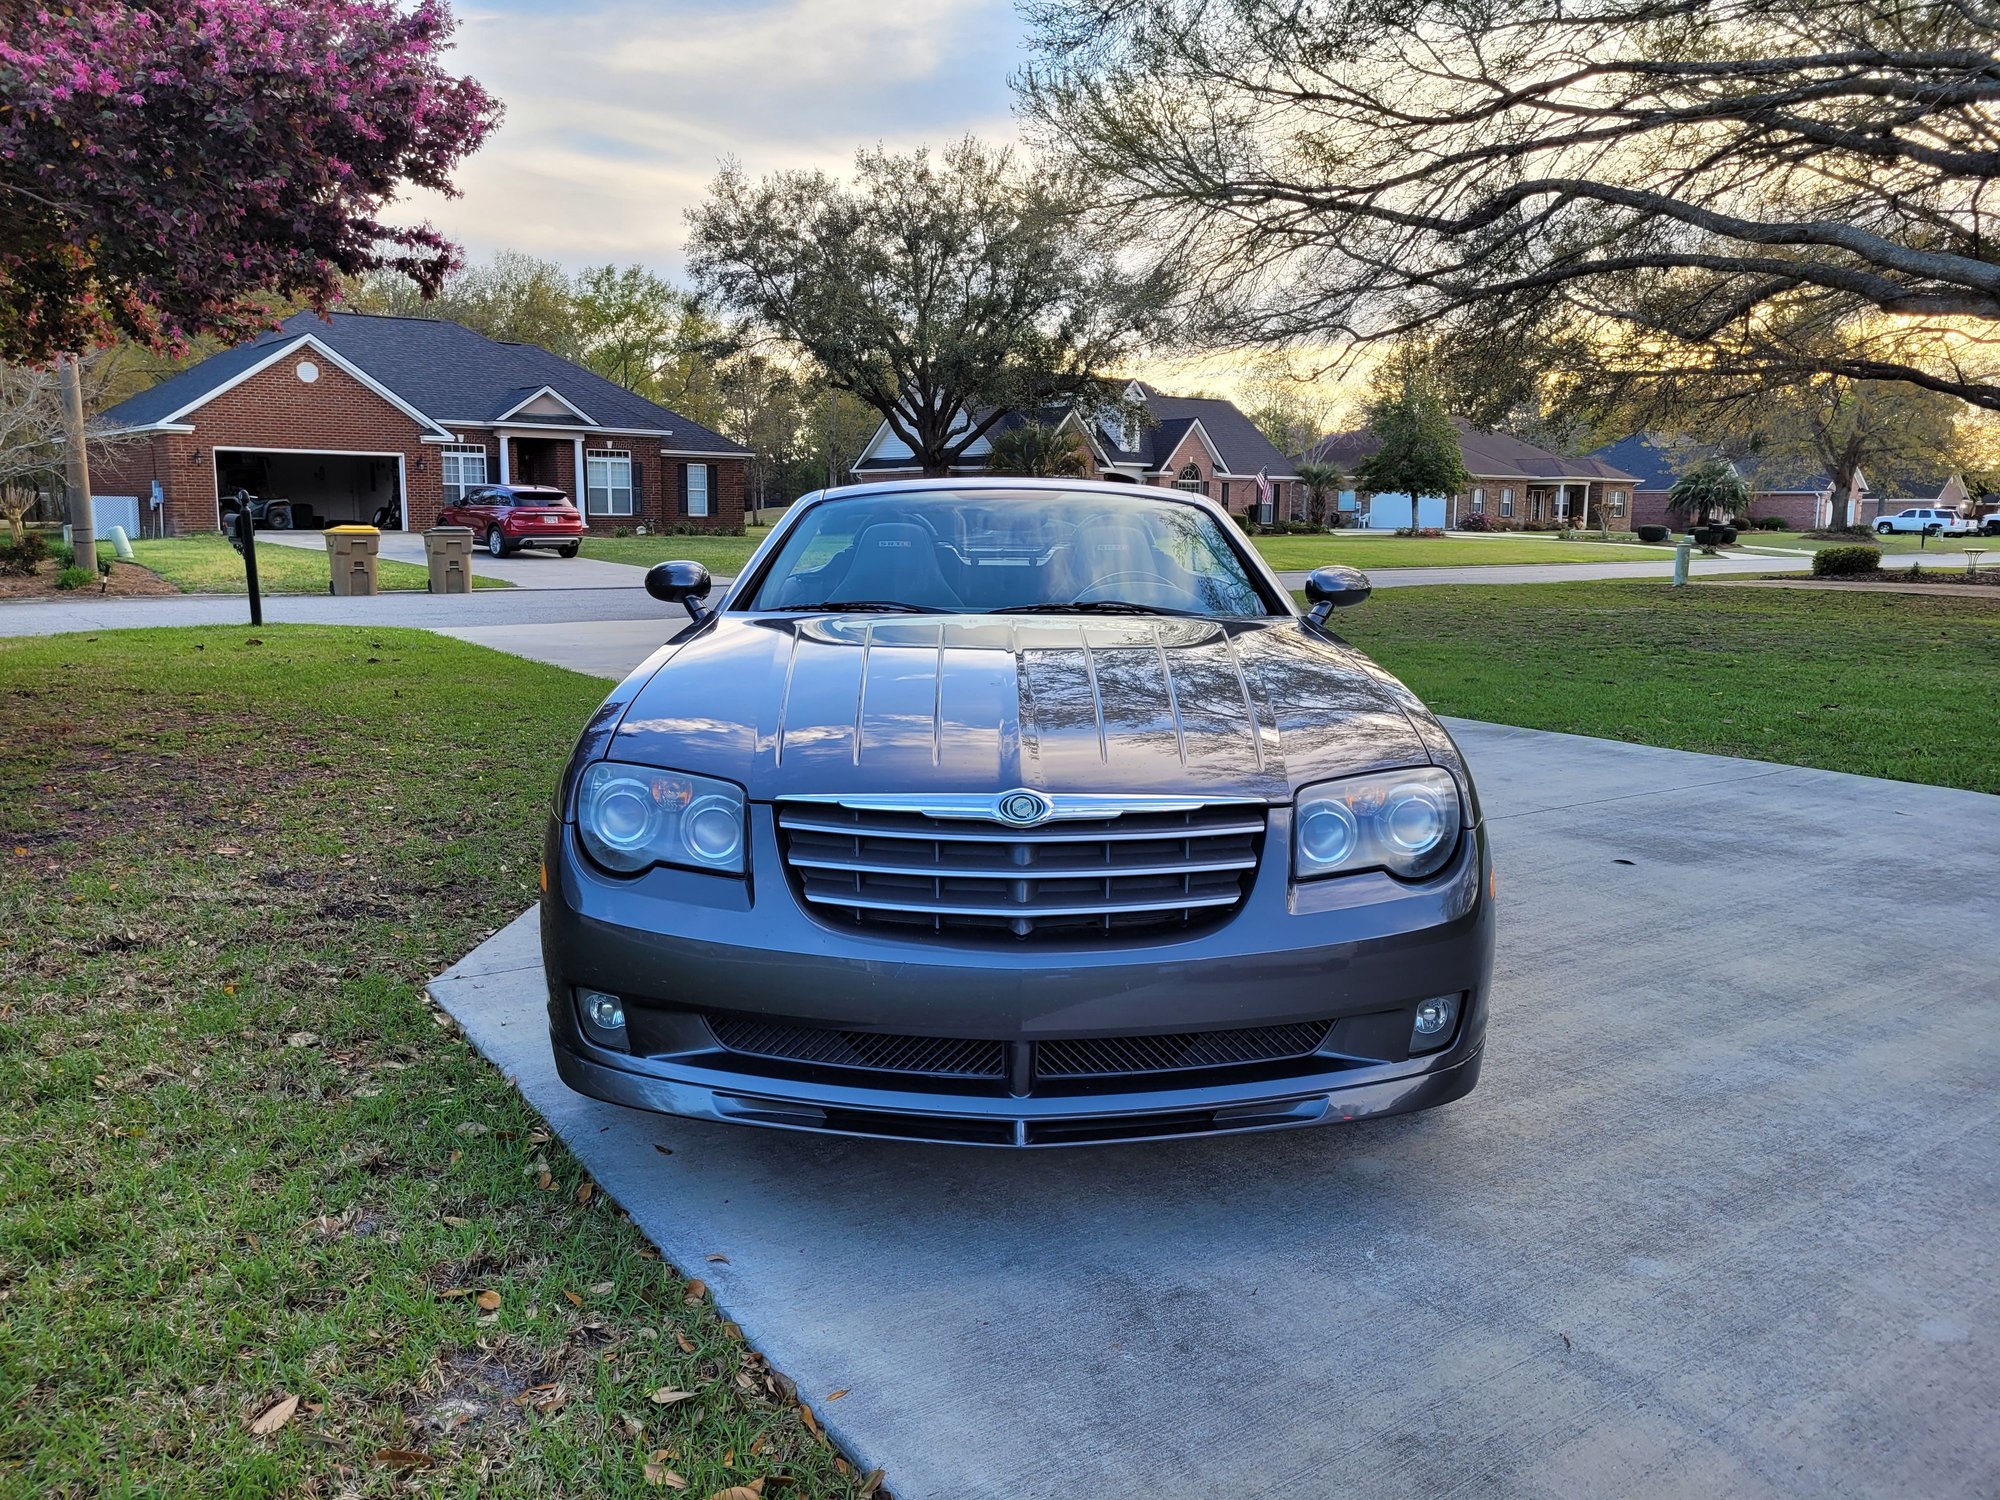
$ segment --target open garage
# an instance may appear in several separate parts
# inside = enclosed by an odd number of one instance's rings
[[[343,524],[376,524],[378,515],[386,508],[385,524],[399,530],[406,525],[401,455],[393,452],[377,453],[230,448],[214,449],[219,524],[222,500],[243,491],[258,499],[289,502],[293,528],[308,530]]]

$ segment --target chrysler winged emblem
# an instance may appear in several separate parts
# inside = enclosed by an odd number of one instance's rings
[[[1053,810],[1050,800],[1040,793],[1027,789],[1016,789],[1001,796],[997,801],[995,811],[998,818],[1011,825],[1025,827],[1036,825],[1046,820]]]

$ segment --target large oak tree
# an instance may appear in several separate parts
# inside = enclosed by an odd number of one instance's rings
[[[1644,374],[1718,359],[1773,380],[1829,373],[1857,380],[1903,380],[2000,409],[2000,256],[1990,231],[2000,159],[2000,14],[1991,5],[1936,0],[1364,0],[1039,0],[1030,6],[1039,54],[1021,81],[1028,106],[1049,140],[1107,178],[1109,201],[1192,276],[1191,305],[1215,340],[1328,342],[1435,333],[1463,316],[1523,338],[1584,338],[1612,368]]]
[[[1072,400],[1103,402],[1103,378],[1149,342],[1166,299],[1167,274],[1124,263],[1125,241],[1088,228],[1083,215],[1094,199],[1086,178],[966,139],[937,154],[862,150],[851,183],[814,171],[784,172],[753,183],[735,166],[719,174],[708,201],[690,213],[689,265],[700,285],[817,366],[828,383],[867,402],[931,473],[946,472],[1008,409],[1031,409]]]

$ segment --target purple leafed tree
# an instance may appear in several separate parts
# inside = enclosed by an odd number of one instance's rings
[[[432,292],[458,261],[456,249],[431,227],[389,227],[379,215],[400,190],[453,191],[450,174],[498,122],[499,106],[476,81],[446,72],[439,60],[454,25],[442,0],[400,6],[392,0],[79,0],[43,6],[0,3],[0,359],[36,362],[123,336],[170,346],[200,333],[239,338],[270,324],[272,303],[297,299],[322,308],[335,297],[341,275],[391,267]]]

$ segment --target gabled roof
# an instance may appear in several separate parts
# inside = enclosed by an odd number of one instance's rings
[[[1476,479],[1561,480],[1598,480],[1636,482],[1636,476],[1624,467],[1606,461],[1602,454],[1586,458],[1565,458],[1505,433],[1482,431],[1461,418],[1452,417],[1465,469]],[[1350,475],[1380,448],[1380,441],[1371,430],[1365,428],[1324,437],[1306,455],[1313,461],[1335,465]]]
[[[1145,426],[1138,449],[1124,449],[1101,422],[1082,423],[1089,441],[1108,464],[1159,473],[1192,428],[1198,425],[1207,448],[1225,474],[1249,478],[1262,469],[1273,479],[1293,478],[1293,465],[1232,402],[1219,398],[1173,398],[1135,380],[1124,389],[1137,389],[1152,421]],[[1060,405],[1003,414],[985,434],[988,439],[1031,420],[1055,427],[1074,412],[1072,406]],[[854,466],[854,472],[903,472],[911,466],[908,457],[871,456],[886,431],[886,423],[880,425]]]
[[[1669,490],[1676,479],[1704,455],[1690,446],[1678,452],[1654,433],[1636,433],[1593,451],[1592,458],[1613,463],[1633,474],[1641,490]],[[1729,457],[1729,462],[1755,493],[1769,495],[1789,494],[1824,495],[1831,486],[1831,477],[1823,471],[1801,473],[1795,466],[1752,454]]]
[[[335,313],[325,318],[309,311],[293,315],[279,329],[211,357],[110,409],[104,418],[119,427],[147,427],[206,398],[281,348],[307,335],[437,424],[522,424],[665,434],[661,444],[677,451],[740,454],[746,451],[715,432],[538,346],[494,340],[447,320]],[[591,422],[544,416],[505,416],[546,391],[574,412],[589,412]]]

